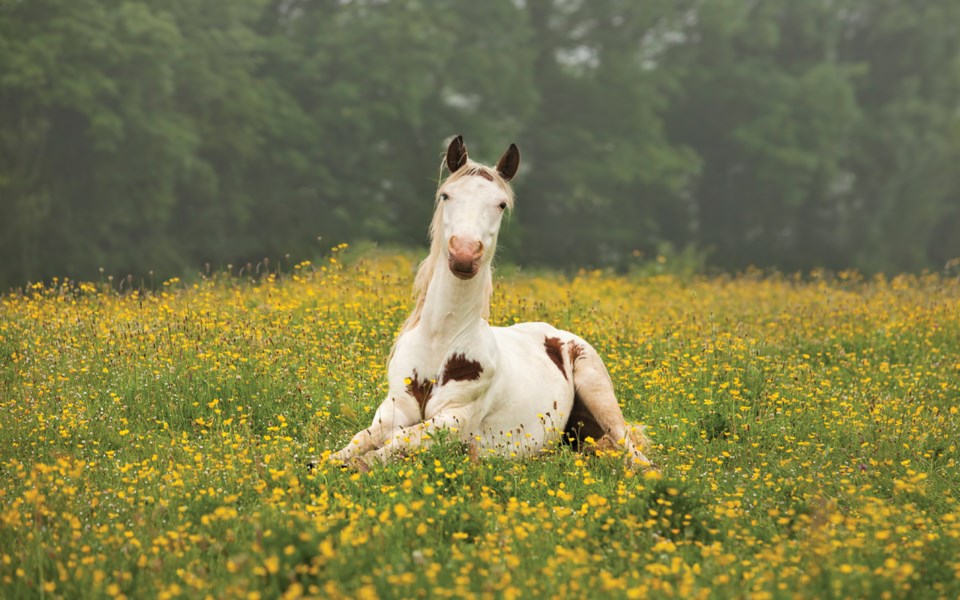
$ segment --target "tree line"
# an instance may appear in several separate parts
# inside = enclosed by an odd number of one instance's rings
[[[488,0],[4,0],[0,7],[0,283],[5,287],[57,275],[90,279],[98,272],[177,275],[211,265],[287,255],[304,260],[341,241],[367,240],[408,245],[423,245],[445,139],[463,133],[472,157],[490,163],[514,140],[523,152],[516,209],[501,240],[507,259],[525,264],[625,266],[638,255],[693,248],[720,269],[755,265],[785,270],[854,267],[870,272],[938,268],[960,254],[960,7],[956,0]]]

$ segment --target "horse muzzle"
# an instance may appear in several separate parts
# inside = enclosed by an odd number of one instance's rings
[[[448,267],[453,275],[462,280],[467,280],[471,279],[479,272],[480,262],[483,255],[483,246],[482,242],[461,239],[456,236],[452,236],[448,242]]]

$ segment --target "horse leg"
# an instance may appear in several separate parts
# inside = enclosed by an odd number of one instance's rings
[[[330,455],[329,460],[335,462],[346,463],[356,457],[362,456],[378,448],[398,430],[402,428],[411,426],[419,421],[420,416],[415,399],[403,397],[390,397],[382,403],[376,412],[371,426],[359,432],[340,450]]]
[[[360,459],[368,466],[375,464],[387,464],[396,458],[411,454],[421,447],[426,447],[433,443],[434,436],[441,430],[451,431],[457,439],[466,439],[470,430],[472,407],[461,407],[460,410],[441,413],[412,427],[397,430],[387,437],[381,446],[366,453]]]
[[[649,446],[649,442],[639,425],[626,423],[616,397],[610,376],[601,358],[594,348],[585,342],[573,342],[571,353],[573,378],[575,390],[575,400],[569,421],[568,430],[581,426],[583,432],[592,435],[599,441],[601,436],[625,447],[629,466],[639,466],[644,469],[653,468],[653,463],[641,451]]]

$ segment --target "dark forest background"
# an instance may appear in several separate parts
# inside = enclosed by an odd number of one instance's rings
[[[423,247],[444,140],[463,133],[473,158],[490,163],[514,140],[523,153],[516,211],[501,241],[507,260],[524,264],[624,266],[636,256],[686,250],[725,270],[754,265],[787,270],[854,267],[868,272],[937,269],[960,254],[960,3],[956,0],[495,0],[400,1],[296,0],[0,0],[0,286],[58,275],[94,280],[102,266],[106,273],[169,276],[266,257],[310,258],[341,241],[364,240]]]

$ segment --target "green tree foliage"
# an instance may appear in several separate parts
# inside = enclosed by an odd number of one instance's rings
[[[787,269],[854,266],[869,270],[936,268],[960,254],[960,35],[960,4],[952,0],[758,0],[653,0],[401,1],[393,0],[0,0],[0,275],[2,287],[56,275],[95,279],[99,266],[116,275],[165,276],[266,257],[304,259],[337,242],[364,239],[415,245],[423,242],[445,138],[463,132],[473,157],[491,163],[512,140],[523,152],[517,211],[503,240],[509,259],[528,263],[623,265],[636,249],[649,253],[665,245],[706,249],[714,265],[737,268],[754,263]]]
[[[846,176],[841,164],[851,146],[854,126],[860,117],[852,82],[857,70],[836,60],[834,51],[842,29],[830,17],[826,1],[796,2],[772,0],[760,3],[719,0],[704,3],[681,34],[686,38],[671,51],[668,64],[683,73],[681,86],[667,119],[675,138],[695,149],[704,166],[693,195],[696,200],[696,241],[711,250],[722,265],[741,266],[749,262],[793,268],[829,261],[837,200],[831,196]]]
[[[862,0],[763,1],[711,0],[700,3],[682,31],[683,41],[672,48],[667,65],[681,72],[682,83],[667,119],[673,137],[694,149],[704,165],[695,189],[697,244],[711,249],[718,264],[737,267],[752,263],[788,268],[857,266],[869,270],[918,269],[943,259],[949,231],[944,216],[955,213],[958,200],[955,173],[956,140],[947,134],[957,120],[960,48],[956,25],[960,20],[960,4],[947,0],[920,3]]]
[[[310,124],[311,139],[306,142],[315,149],[310,161],[328,174],[303,191],[302,204],[281,208],[319,233],[336,241],[359,236],[409,243],[423,241],[433,205],[433,196],[445,138],[458,131],[468,132],[471,152],[488,161],[494,160],[535,107],[525,21],[509,0],[480,3],[463,0],[438,2],[334,2],[302,5],[284,2],[275,8],[272,35],[283,38],[286,49],[266,71],[275,73]]]
[[[682,235],[688,218],[683,193],[699,167],[697,156],[667,139],[661,117],[675,74],[657,67],[659,39],[672,29],[678,12],[671,2],[637,2],[622,0],[582,3],[554,3],[547,0],[532,0],[527,2],[537,50],[536,83],[542,102],[521,145],[531,165],[521,185],[519,211],[524,223],[524,256],[536,261],[558,263],[620,262],[634,250],[650,250],[679,229]]]
[[[931,258],[947,258],[942,254],[950,245],[956,251],[958,239],[941,237],[942,227],[960,207],[960,190],[957,186],[958,150],[956,133],[960,117],[960,3],[947,0],[910,3],[881,0],[870,2],[863,0],[848,20],[847,35],[841,50],[846,59],[866,65],[866,74],[857,83],[857,98],[865,116],[857,130],[856,151],[848,157],[849,168],[854,175],[854,185],[848,200],[851,215],[847,251],[856,263],[871,269],[914,269],[929,265]]]
[[[88,272],[90,266],[124,261],[168,267],[169,243],[158,226],[176,203],[176,187],[184,175],[183,159],[198,142],[188,123],[172,108],[176,91],[176,64],[183,50],[183,40],[170,15],[156,12],[140,2],[111,5],[91,0],[41,0],[6,4],[0,26],[0,100],[0,151],[3,155],[0,193],[3,197],[2,244],[9,261],[4,267],[8,280],[49,274],[51,267],[63,272]]]

